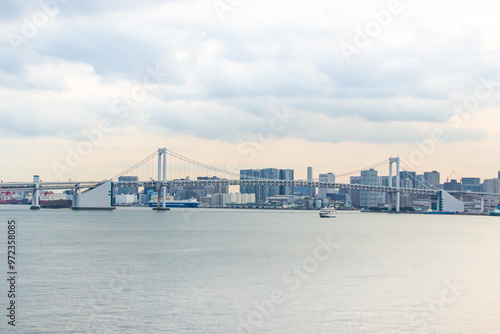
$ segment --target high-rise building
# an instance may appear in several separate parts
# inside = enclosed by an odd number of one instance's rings
[[[199,191],[203,190],[205,193],[204,197],[205,196],[214,194],[219,193],[228,193],[228,185],[219,184],[215,184],[213,185],[201,186],[197,186],[192,190],[195,191]],[[213,177],[197,177],[197,180],[207,180],[205,181],[214,180],[224,180],[216,176],[211,176]]]
[[[485,179],[483,183],[483,191],[487,193],[500,193],[500,179]]]
[[[285,169],[267,168],[265,169],[254,169],[240,170],[240,180],[256,180],[260,179],[273,180],[293,180],[294,171],[290,169]],[[265,202],[268,197],[272,197],[278,195],[290,195],[292,191],[292,186],[264,185],[240,185],[240,193],[254,193],[256,198],[256,202]],[[286,192],[290,192],[290,194],[281,193],[281,191]]]
[[[444,190],[449,191],[461,191],[462,189],[462,184],[455,179],[451,179],[450,182],[445,182],[444,185]]]
[[[360,190],[350,190],[350,195],[352,200],[352,204],[355,206],[360,206]],[[350,176],[350,184],[361,184],[361,177],[359,176]]]
[[[279,170],[280,176],[280,180],[294,180],[294,170],[290,169],[281,169]],[[293,186],[280,186],[280,189],[279,194],[282,195],[293,195]]]
[[[417,185],[417,181],[416,172],[400,171],[400,187],[409,188],[415,188]]]
[[[392,179],[388,176],[379,176],[378,179],[379,185],[388,187],[390,184],[390,179]],[[389,201],[389,193],[385,192],[380,193],[380,195],[381,199],[380,202],[384,203],[388,203]]]
[[[371,191],[360,191],[360,206],[367,208],[377,206],[379,193]],[[361,177],[360,184],[367,185],[378,186],[378,180],[377,171],[372,168],[370,169],[361,171]]]
[[[424,182],[426,186],[432,185],[433,186],[437,188],[440,184],[440,173],[436,171],[431,171],[433,172],[424,172]]]
[[[308,167],[307,170],[307,181],[314,181],[313,174],[313,169],[312,167]],[[316,192],[316,188],[314,187],[308,187],[307,194],[308,196],[313,197],[315,196]]]
[[[470,177],[464,177],[466,178],[462,178],[462,191],[481,192],[483,191],[483,186],[480,181],[480,178]]]
[[[335,183],[335,174],[331,173],[325,173],[323,174],[319,174],[319,182],[334,183]],[[333,188],[318,188],[318,197],[322,198],[326,198],[327,193],[334,193],[335,189]]]
[[[195,198],[199,200],[203,197],[217,193],[228,193],[229,186],[219,183],[211,185],[203,185],[173,186],[167,187],[167,193],[174,197],[175,200],[183,200],[188,199]],[[216,175],[211,177],[197,177],[197,181],[222,180],[228,180],[226,179],[217,177]],[[175,179],[181,181],[186,181],[190,179],[188,178],[184,179]],[[156,189],[151,189],[154,190],[156,193]]]

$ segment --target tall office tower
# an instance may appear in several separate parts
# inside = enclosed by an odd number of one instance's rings
[[[360,190],[350,190],[350,194],[352,201],[352,205],[356,206],[360,206]],[[361,177],[359,176],[350,176],[350,184],[361,184]]]
[[[440,184],[440,173],[436,171],[431,171],[433,172],[424,172],[424,184],[428,186],[429,184],[435,187],[438,187]]]
[[[483,191],[487,193],[499,193],[500,191],[500,179],[485,179],[483,183]]]
[[[228,187],[227,185],[217,184],[213,184],[215,185],[199,186],[193,187],[193,192],[200,192],[198,193],[204,192],[204,196],[209,195],[220,193],[223,194],[228,193]],[[211,176],[213,177],[197,177],[197,180],[203,180],[207,181],[212,180],[225,180],[227,179],[222,179],[216,176]]]
[[[248,169],[244,170],[240,170],[240,180],[254,180],[259,178],[260,176],[260,170],[256,169]],[[255,185],[240,185],[240,193],[244,194],[245,193],[250,193],[257,194],[257,186]]]
[[[390,177],[388,176],[379,176],[378,179],[378,183],[379,185],[388,187],[390,184]],[[388,203],[390,198],[389,195],[390,194],[386,192],[382,192],[381,194],[380,192],[381,202],[384,203]]]
[[[322,173],[324,174],[319,174],[319,182],[334,183],[335,183],[335,175],[332,173]],[[322,198],[326,198],[327,193],[334,193],[335,189],[333,188],[318,188],[318,197]]]
[[[377,206],[377,199],[380,193],[371,191],[360,191],[360,206],[367,208]],[[378,186],[378,181],[377,170],[373,169],[361,171],[361,177],[360,184],[367,185]]]
[[[261,179],[272,180],[293,180],[294,176],[294,170],[288,169],[264,168],[266,169],[256,169],[240,170],[240,180],[257,180]],[[272,197],[278,195],[292,195],[292,186],[266,185],[240,185],[240,193],[255,194],[256,202],[265,202],[268,197]]]
[[[256,195],[258,202],[265,202],[268,197],[272,197],[278,195],[279,195],[279,185],[267,185],[258,187],[258,192]],[[260,169],[260,175],[261,179],[272,180],[279,180],[280,176],[279,169],[273,168]]]
[[[308,181],[312,181],[313,179],[313,168],[311,167],[307,167],[307,179]]]
[[[465,177],[463,178],[462,179],[462,191],[481,192],[483,191],[483,186],[480,181],[480,178],[470,177]]]
[[[307,181],[314,181],[313,176],[313,169],[312,167],[308,167],[307,170]],[[307,195],[311,197],[314,197],[316,193],[316,188],[314,187],[308,187],[307,191]]]
[[[415,188],[417,185],[417,181],[416,172],[400,171],[400,187],[409,188]]]
[[[294,170],[290,169],[280,169],[280,180],[294,180]],[[282,195],[293,195],[293,186],[280,186],[280,189],[279,194]]]
[[[462,189],[462,184],[455,179],[451,179],[450,182],[445,182],[444,185],[444,190],[449,191],[461,191]]]

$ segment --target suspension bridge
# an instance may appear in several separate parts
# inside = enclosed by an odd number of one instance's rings
[[[181,155],[165,148],[160,148],[142,160],[118,174],[103,181],[89,182],[40,182],[39,177],[35,175],[33,182],[0,183],[0,191],[32,191],[32,209],[39,209],[39,196],[41,192],[52,190],[72,190],[74,194],[72,209],[114,209],[113,196],[116,188],[148,188],[157,190],[157,210],[166,209],[165,202],[167,195],[167,190],[185,187],[232,186],[262,186],[285,187],[300,187],[354,190],[364,192],[387,193],[389,198],[388,202],[390,207],[394,206],[397,212],[401,209],[400,197],[405,194],[425,195],[442,201],[445,197],[449,201],[452,196],[434,187],[430,183],[416,177],[414,173],[398,158],[391,158],[370,166],[335,176],[335,182],[325,182],[318,179],[301,180],[254,177],[242,175],[237,171],[230,171],[204,164]],[[364,170],[380,170],[379,176],[385,175],[386,182],[382,186],[378,178],[363,183],[359,176]],[[400,180],[401,171],[407,171],[405,180]]]

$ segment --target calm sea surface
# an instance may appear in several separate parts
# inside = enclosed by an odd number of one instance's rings
[[[336,219],[320,219],[317,212],[207,209],[173,209],[169,212],[154,212],[149,209],[123,208],[110,212],[75,212],[64,210],[31,212],[27,206],[0,206],[0,217],[3,221],[0,236],[0,266],[3,277],[7,277],[7,219],[15,219],[17,223],[16,333],[391,333],[500,333],[500,217],[400,215],[339,212]],[[7,324],[7,279],[2,279],[0,285],[0,333],[12,330]]]

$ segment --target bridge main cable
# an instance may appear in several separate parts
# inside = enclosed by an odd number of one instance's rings
[[[150,155],[131,167],[120,173],[109,179],[110,180],[114,180],[122,176],[135,169],[152,159],[158,155],[158,151],[156,151]]]

